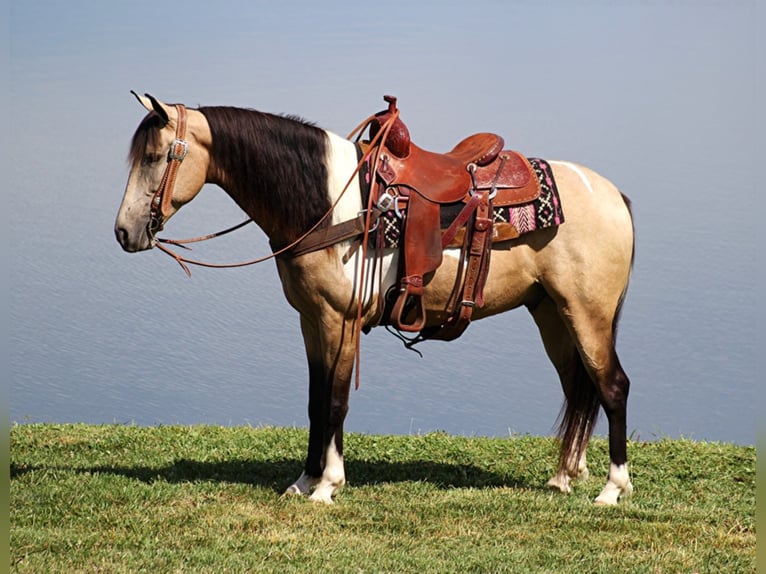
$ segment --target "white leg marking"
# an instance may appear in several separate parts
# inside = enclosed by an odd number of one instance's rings
[[[311,501],[329,504],[333,503],[333,496],[345,483],[345,474],[343,461],[343,457],[338,452],[335,445],[335,438],[334,434],[326,451],[325,462],[325,467],[322,475],[316,487],[310,497]]]
[[[550,479],[547,483],[548,487],[566,494],[571,492],[570,481],[575,479],[582,480],[587,480],[589,476],[589,471],[587,467],[586,453],[583,453],[576,465],[569,465],[570,468],[574,466],[574,471],[567,468],[560,468],[555,476]]]
[[[558,471],[556,475],[551,478],[547,483],[547,485],[550,489],[559,491],[564,494],[569,494],[571,491],[570,483],[571,479],[568,472],[562,469]]]
[[[292,495],[305,495],[309,494],[311,490],[319,481],[319,479],[309,477],[304,471],[297,480],[290,486],[286,490],[283,494],[283,496]]]
[[[566,167],[576,173],[581,179],[586,186],[591,195],[594,191],[591,184],[585,174],[579,166],[573,163],[564,161],[551,161],[548,163],[561,165]]]
[[[590,475],[589,471],[587,467],[587,459],[586,454],[584,451],[578,462],[577,473],[577,479],[583,481],[588,479]]]
[[[628,497],[633,491],[633,486],[630,480],[627,464],[618,465],[611,464],[608,479],[606,484],[599,496],[594,501],[596,505],[616,505],[620,497]]]

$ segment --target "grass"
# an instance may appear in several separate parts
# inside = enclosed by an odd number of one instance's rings
[[[756,448],[682,440],[629,443],[635,495],[617,508],[597,508],[590,503],[602,487],[608,466],[606,441],[596,438],[588,451],[593,479],[577,485],[569,497],[549,492],[543,485],[554,469],[558,447],[554,439],[523,436],[506,439],[458,437],[440,433],[417,436],[346,435],[346,472],[350,484],[339,493],[333,506],[314,505],[302,497],[279,498],[280,493],[300,474],[307,438],[306,430],[281,428],[161,427],[62,425],[22,425],[11,428],[10,563],[11,572],[201,572],[556,572],[754,572],[756,559],[755,492]]]

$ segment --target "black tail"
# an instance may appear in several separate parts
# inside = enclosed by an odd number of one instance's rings
[[[560,466],[564,468],[570,468],[570,463],[576,463],[584,452],[590,439],[598,417],[601,403],[597,393],[596,386],[590,377],[577,350],[574,350],[569,394],[565,399],[565,403],[562,410],[561,421],[558,434],[562,441]]]

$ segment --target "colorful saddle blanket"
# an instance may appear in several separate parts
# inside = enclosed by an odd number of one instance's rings
[[[540,182],[540,195],[535,200],[519,205],[494,209],[494,241],[505,241],[536,230],[557,226],[564,222],[564,215],[551,167],[544,159],[528,158]],[[383,248],[398,248],[404,221],[406,217],[406,208],[398,211],[391,210],[385,213],[379,219],[378,231],[382,234]],[[462,202],[451,205],[443,205],[441,211],[441,225],[443,229],[449,226],[464,206]],[[370,245],[381,247],[377,233],[370,233]],[[450,245],[459,246],[462,242],[462,233],[458,233]]]

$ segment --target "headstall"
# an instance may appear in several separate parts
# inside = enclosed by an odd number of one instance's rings
[[[186,123],[186,107],[180,103],[175,105],[178,114],[175,137],[169,149],[166,167],[159,185],[152,199],[150,206],[150,216],[147,229],[149,235],[153,240],[156,233],[162,230],[171,208],[173,191],[178,170],[188,151],[188,143],[185,139]]]

